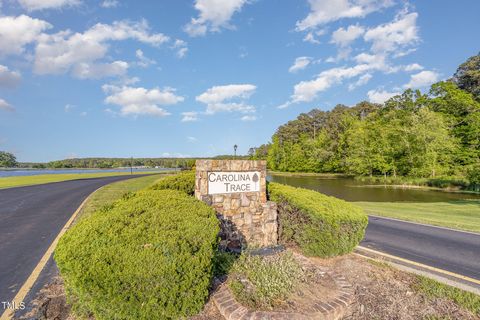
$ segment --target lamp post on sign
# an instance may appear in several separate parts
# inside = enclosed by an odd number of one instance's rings
[[[238,147],[235,143],[234,148],[234,160],[236,157],[236,152]]]

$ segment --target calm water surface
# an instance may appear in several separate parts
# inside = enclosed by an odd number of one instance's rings
[[[130,172],[130,168],[123,168],[119,169],[16,169],[0,170],[0,177],[23,176],[39,175],[48,174],[86,174],[97,173],[120,172]],[[147,171],[152,172],[156,171],[160,172],[172,170],[176,169],[165,168],[149,169],[137,169],[133,168],[133,173],[138,173]]]
[[[470,199],[480,199],[480,195],[463,193],[457,193],[437,191],[414,189],[393,188],[379,185],[372,187],[351,178],[327,178],[311,176],[292,176],[270,175],[266,178],[271,181],[314,190],[329,195],[349,201],[387,202],[407,201],[410,202],[440,202]]]

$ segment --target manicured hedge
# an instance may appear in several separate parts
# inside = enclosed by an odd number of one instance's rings
[[[213,209],[192,197],[175,190],[148,190],[135,193],[81,220],[62,237],[55,252],[55,259],[65,283],[68,294],[77,312],[84,315],[91,313],[97,320],[104,319],[177,319],[198,313],[202,308],[208,295],[208,289],[212,275],[212,260],[217,247],[217,235],[219,231],[219,224]]]
[[[177,174],[165,177],[159,180],[153,185],[149,188],[155,190],[172,189],[177,190],[187,193],[189,195],[193,195],[195,186],[195,171],[186,171]]]
[[[329,257],[344,254],[352,251],[355,246],[363,239],[368,219],[362,209],[342,200],[324,195],[315,191],[274,183],[268,183],[268,190],[270,199],[277,202],[279,213],[279,223],[280,239],[283,243],[296,245],[301,248],[304,254],[312,256]]]

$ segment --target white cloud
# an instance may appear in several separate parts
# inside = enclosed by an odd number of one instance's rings
[[[188,112],[182,112],[182,117],[181,122],[191,122],[198,121],[198,112],[190,111]]]
[[[69,7],[76,6],[81,4],[81,1],[77,0],[18,0],[21,6],[28,11],[31,11],[47,9],[58,9],[64,7]]]
[[[383,103],[387,100],[396,95],[400,95],[400,92],[389,92],[379,89],[381,90],[371,90],[367,92],[367,96],[368,96],[370,102],[375,103],[379,103],[379,104]]]
[[[254,121],[258,118],[254,115],[246,115],[242,117],[241,116],[241,121]]]
[[[197,140],[197,138],[192,136],[187,136],[187,140],[190,142],[196,142]]]
[[[25,15],[21,15],[17,17],[9,16],[0,17],[0,56],[5,56],[14,54],[18,55],[23,53],[26,45],[37,40],[37,39],[42,32],[52,27],[48,22],[30,17]]]
[[[425,70],[415,74],[411,75],[410,80],[407,84],[404,85],[404,88],[420,88],[429,86],[439,80],[439,75],[437,72]]]
[[[8,111],[11,112],[15,111],[14,107],[12,106],[3,99],[0,98],[0,110]]]
[[[206,112],[208,114],[214,114],[218,112],[232,112],[251,113],[255,112],[255,107],[247,104],[242,100],[248,99],[253,94],[256,89],[256,86],[249,84],[230,84],[232,85],[216,86],[208,89],[207,91],[196,97],[196,100],[207,105]],[[235,102],[235,100],[239,100],[239,102]]]
[[[332,33],[331,43],[333,43],[339,46],[343,47],[348,45],[356,39],[363,35],[365,31],[365,28],[361,26],[357,25],[352,25],[345,29],[341,27]]]
[[[111,63],[89,63],[83,62],[75,65],[72,70],[72,75],[80,79],[98,79],[108,77],[120,76],[125,75],[127,70],[129,66],[127,62],[121,61],[115,61]]]
[[[159,106],[164,106],[173,105],[184,100],[184,98],[175,94],[175,90],[171,88],[165,88],[161,91],[158,87],[150,90],[140,87],[130,87],[126,86],[120,87],[112,85],[104,85],[102,88],[106,94],[110,94],[105,99],[105,103],[120,106],[120,114],[125,116],[130,115],[146,115],[163,117],[170,114],[169,112]]]
[[[152,59],[147,58],[144,54],[142,50],[138,49],[137,49],[135,53],[136,56],[138,60],[136,64],[139,66],[144,68],[156,63],[156,61]]]
[[[20,81],[21,77],[20,73],[16,71],[12,71],[6,66],[0,65],[0,87],[15,87]]]
[[[374,52],[392,52],[404,47],[415,44],[419,41],[418,32],[418,28],[416,24],[416,20],[418,16],[416,12],[411,13],[401,12],[395,18],[392,22],[377,26],[366,31],[364,38],[365,41],[372,42],[371,50]]]
[[[69,112],[75,108],[75,106],[70,104],[66,104],[64,107],[64,111],[68,113]]]
[[[120,3],[116,0],[105,0],[101,3],[101,7],[106,8],[114,8],[118,6],[119,4]]]
[[[289,68],[289,72],[291,73],[295,73],[296,72],[304,69],[312,62],[312,58],[311,57],[307,57],[303,56],[301,57],[297,57],[295,60],[293,65]]]
[[[308,42],[314,44],[319,44],[321,43],[318,39],[317,37],[319,37],[327,33],[325,29],[321,29],[316,31],[311,31],[307,33],[303,39],[304,42]]]
[[[408,72],[413,71],[423,70],[424,69],[423,66],[422,66],[417,63],[412,63],[414,64],[405,65],[403,69]]]
[[[35,51],[34,72],[38,74],[59,74],[66,73],[72,70],[74,76],[98,78],[105,75],[123,74],[127,66],[125,62],[117,61],[106,64],[97,62],[106,56],[109,48],[108,42],[132,39],[154,46],[158,46],[168,41],[169,37],[161,33],[150,33],[148,23],[144,20],[136,23],[127,21],[117,21],[110,25],[98,23],[83,33],[74,33],[68,30],[59,32],[51,35],[43,34],[38,38],[38,44]],[[98,74],[94,73],[98,70]]]
[[[183,40],[177,39],[176,39],[172,47],[172,49],[177,49],[177,56],[178,58],[182,58],[185,57],[188,51],[187,42]]]
[[[351,91],[360,86],[362,86],[368,83],[372,77],[373,76],[369,73],[363,74],[365,75],[360,76],[356,82],[349,85],[348,90]]]
[[[183,29],[191,36],[202,36],[209,32],[219,32],[223,28],[231,28],[230,21],[234,13],[240,11],[243,6],[249,1],[247,0],[195,0],[195,9],[199,11],[199,14],[197,18],[192,18],[190,22]]]
[[[308,81],[302,81],[294,86],[294,93],[291,97],[291,103],[305,102],[309,102],[316,98],[317,94],[328,89],[333,85],[337,83],[341,83],[344,79],[354,78],[372,69],[371,65],[365,64],[360,64],[353,67],[347,67],[333,68],[322,72],[316,79]],[[285,107],[290,104],[284,105],[279,107]]]
[[[310,7],[310,12],[304,20],[297,22],[296,27],[297,31],[303,31],[316,28],[316,27],[344,18],[360,18],[365,16],[370,13],[392,5],[394,1],[388,0],[308,0]]]

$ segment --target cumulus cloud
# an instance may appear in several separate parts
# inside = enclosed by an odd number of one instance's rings
[[[296,72],[304,69],[312,62],[312,58],[311,57],[307,57],[303,56],[301,57],[297,57],[295,60],[293,65],[289,68],[289,72],[291,73],[295,73]]]
[[[169,37],[161,33],[150,33],[148,23],[144,20],[140,22],[117,21],[110,25],[98,23],[83,33],[74,33],[68,30],[59,32],[51,35],[43,34],[38,37],[38,43],[35,51],[34,72],[38,74],[59,74],[66,73],[72,70],[73,75],[83,78],[98,78],[104,76],[123,74],[128,66],[125,62],[118,61],[106,64],[105,63],[99,64],[98,61],[104,58],[108,51],[108,45],[109,41],[119,41],[129,39],[133,39],[154,46],[158,46],[170,40]]]
[[[114,8],[118,6],[119,4],[120,3],[116,0],[105,0],[101,3],[101,7],[106,8]]]
[[[198,112],[193,111],[190,111],[186,112],[182,112],[182,117],[181,122],[191,122],[198,121]]]
[[[296,27],[297,31],[303,31],[315,28],[330,22],[345,18],[360,18],[364,17],[370,13],[392,5],[394,1],[388,0],[308,0],[310,7],[310,11],[306,18],[297,22]]]
[[[249,1],[247,0],[195,0],[195,9],[199,11],[198,18],[192,18],[190,22],[183,28],[191,37],[202,36],[209,32],[218,32],[223,28],[232,28],[230,21],[234,13],[240,11],[243,6]]]
[[[39,19],[35,19],[25,15],[21,15],[17,17],[9,16],[0,17],[0,56],[15,55],[23,54],[26,45],[35,41],[36,41],[42,32],[52,27],[48,22]]]
[[[182,58],[185,57],[188,51],[187,42],[183,40],[177,39],[176,39],[172,47],[172,49],[176,49],[177,51],[177,56],[178,58]]]
[[[356,82],[349,85],[348,90],[351,91],[360,86],[362,86],[368,83],[372,77],[373,76],[369,73],[363,74],[365,75],[360,76]]]
[[[20,81],[21,77],[20,73],[16,71],[12,71],[6,66],[0,65],[0,87],[15,87]]]
[[[378,89],[380,90],[371,90],[367,92],[367,96],[368,96],[370,102],[375,103],[379,103],[379,104],[383,103],[392,97],[401,93],[399,92],[389,92],[382,89]]]
[[[406,65],[403,69],[408,72],[422,70],[424,69],[423,66],[422,66],[417,63],[411,63],[413,64]]]
[[[333,43],[339,46],[343,47],[348,45],[356,39],[363,35],[365,31],[364,27],[357,25],[352,25],[345,29],[341,27],[332,33],[331,43]]]
[[[386,23],[367,30],[364,36],[364,40],[368,42],[372,42],[371,50],[374,52],[392,52],[404,47],[412,45],[419,41],[418,33],[418,29],[416,22],[418,16],[417,12],[409,13],[402,11],[395,18],[392,22]]]
[[[150,90],[140,87],[133,87],[125,86],[121,87],[113,85],[104,85],[102,88],[106,94],[110,94],[105,99],[105,103],[120,106],[120,114],[126,116],[131,115],[135,116],[140,115],[144,115],[161,117],[169,115],[170,113],[161,107],[164,106],[173,105],[183,101],[184,98],[175,94],[175,90],[172,88],[166,88],[162,89],[156,88]]]
[[[82,2],[79,0],[18,0],[18,1],[22,7],[28,11],[32,11],[48,9],[58,9],[64,7],[70,7],[79,5]]]
[[[345,67],[333,68],[322,72],[315,80],[303,81],[294,86],[294,93],[291,97],[291,103],[305,102],[309,102],[316,98],[317,94],[328,89],[334,84],[341,83],[344,79],[348,79],[356,77],[372,69],[372,66],[365,64],[361,64],[351,67]],[[288,105],[283,105],[280,107],[284,107]]]
[[[243,116],[242,116],[240,120],[243,121],[254,121],[258,118],[254,115],[245,115]]]
[[[135,53],[136,56],[138,60],[136,64],[139,66],[144,68],[156,63],[156,61],[152,59],[147,58],[144,54],[142,50],[138,49],[137,49]]]
[[[98,79],[108,77],[120,76],[125,75],[127,70],[129,66],[127,62],[121,61],[115,61],[111,63],[89,63],[85,62],[79,63],[74,66],[72,70],[72,75],[80,79]]]
[[[404,85],[404,88],[413,88],[411,89],[426,87],[431,85],[439,80],[439,75],[437,72],[425,70],[415,74],[411,75],[410,80],[407,84]]]
[[[15,111],[14,107],[12,106],[7,102],[3,99],[0,98],[0,110],[8,111],[11,112]]]
[[[196,100],[207,105],[206,114],[214,114],[218,112],[230,112],[251,113],[255,113],[255,107],[250,105],[246,104],[244,100],[249,98],[253,94],[256,89],[256,86],[249,84],[232,84],[228,85],[211,87],[207,91],[196,97]]]

